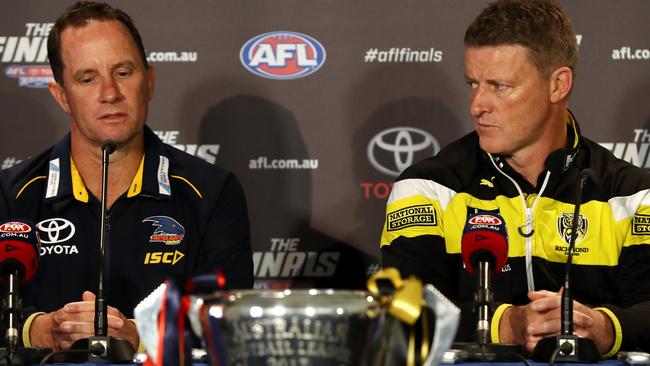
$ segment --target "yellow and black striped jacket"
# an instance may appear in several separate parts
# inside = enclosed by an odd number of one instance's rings
[[[506,222],[509,241],[509,256],[506,266],[491,280],[496,303],[492,321],[492,340],[498,343],[498,322],[506,306],[526,304],[528,290],[559,290],[563,283],[578,176],[583,169],[592,168],[596,176],[585,185],[571,273],[573,295],[577,301],[603,310],[612,319],[616,332],[615,346],[606,356],[614,355],[618,350],[650,350],[650,175],[645,171],[615,157],[606,149],[581,136],[577,125],[571,117],[567,147],[553,152],[547,159],[536,188],[529,184],[500,157],[490,155],[480,149],[477,134],[473,132],[446,147],[437,155],[414,165],[404,171],[395,183],[387,204],[386,218],[381,239],[383,267],[396,267],[405,275],[413,274],[434,285],[462,308],[461,324],[457,334],[457,341],[474,340],[475,321],[472,312],[472,300],[478,279],[464,269],[461,254],[461,237],[468,215],[478,211],[498,211]]]

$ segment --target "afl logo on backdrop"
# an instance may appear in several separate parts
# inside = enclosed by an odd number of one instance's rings
[[[315,72],[324,64],[326,57],[325,49],[317,40],[307,35],[295,32],[285,31],[279,31],[262,34],[254,37],[246,42],[240,51],[240,60],[247,69],[258,76],[274,79],[293,79],[306,76]]]
[[[412,127],[394,127],[380,132],[373,137],[367,147],[367,156],[371,164],[379,171],[390,176],[397,177],[403,170],[419,160],[429,157],[438,153],[440,146],[437,140],[429,133],[421,129]]]

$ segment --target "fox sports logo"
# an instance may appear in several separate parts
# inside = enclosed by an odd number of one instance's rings
[[[263,34],[253,37],[244,44],[240,51],[240,59],[243,65],[250,71],[259,76],[272,79],[294,79],[304,77],[315,72],[325,63],[326,53],[322,44],[312,37],[301,33],[286,31],[277,31]]]

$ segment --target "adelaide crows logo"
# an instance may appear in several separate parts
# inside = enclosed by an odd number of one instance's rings
[[[177,245],[183,240],[185,233],[184,227],[175,220],[167,216],[152,216],[143,220],[142,222],[151,222],[156,229],[150,237],[150,242],[161,242],[167,245]]]
[[[572,233],[572,228],[574,213],[562,213],[562,215],[557,218],[557,223],[558,231],[560,235],[564,240],[568,244],[570,244]],[[588,219],[581,214],[579,214],[575,243],[578,244],[583,240],[586,234],[588,227]]]

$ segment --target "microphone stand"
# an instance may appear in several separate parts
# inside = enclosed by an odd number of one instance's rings
[[[9,287],[6,299],[6,310],[5,314],[8,318],[6,333],[5,338],[7,347],[8,355],[11,359],[15,353],[18,340],[18,332],[17,323],[20,315],[19,314],[20,311],[18,305],[17,284],[16,273],[15,271],[9,274]]]
[[[75,362],[118,363],[122,363],[131,362],[135,353],[133,346],[126,340],[119,338],[108,336],[107,304],[104,292],[106,265],[105,247],[108,223],[107,216],[107,207],[106,203],[107,199],[108,177],[109,155],[115,151],[116,147],[114,143],[110,140],[102,143],[102,188],[100,238],[99,265],[99,278],[98,289],[95,304],[95,316],[94,320],[95,336],[88,338],[76,341],[72,344],[71,349],[76,350],[88,350],[89,354],[72,354],[68,356],[68,361]]]
[[[19,276],[18,271],[13,270],[8,275],[8,288],[4,302],[4,312],[3,319],[6,325],[6,331],[5,336],[6,348],[0,348],[0,365],[27,365],[36,363],[45,355],[51,351],[51,349],[41,349],[17,347],[19,335],[19,324],[21,320],[21,300],[18,294],[18,280]]]
[[[538,342],[532,354],[532,358],[549,362],[595,362],[603,359],[592,339],[579,337],[573,333],[573,298],[570,285],[570,271],[577,234],[578,224],[583,188],[589,175],[586,169],[581,172],[576,197],[569,245],[565,272],[564,287],[561,302],[561,331],[560,335],[544,338]]]
[[[493,301],[493,294],[490,287],[491,279],[490,270],[494,265],[494,257],[492,261],[483,259],[478,262],[479,286],[475,296],[475,308],[478,313],[477,327],[476,327],[478,343],[467,342],[455,343],[452,346],[453,349],[460,349],[466,352],[466,359],[470,360],[489,361],[520,361],[523,357],[523,349],[520,345],[514,344],[489,343],[490,337],[490,320],[492,315]]]
[[[486,260],[479,262],[479,287],[476,294],[476,299],[478,311],[477,333],[478,341],[481,346],[485,345],[489,342],[490,336],[490,317],[493,300],[493,296],[489,286],[490,282],[490,277],[489,264]]]

